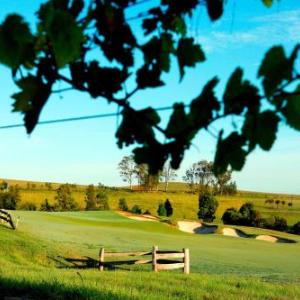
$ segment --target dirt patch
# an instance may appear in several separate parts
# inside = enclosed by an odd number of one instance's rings
[[[230,228],[223,228],[221,232],[223,235],[228,236],[237,237],[248,238],[249,236],[245,233],[242,231],[238,229]]]
[[[206,225],[200,222],[192,221],[178,221],[177,224],[179,230],[190,233],[201,234],[208,234],[215,233],[217,229],[217,226],[211,225]]]
[[[158,218],[150,215],[139,215],[133,214],[128,212],[118,211],[119,214],[123,216],[134,220],[141,221],[151,221],[158,222]]]

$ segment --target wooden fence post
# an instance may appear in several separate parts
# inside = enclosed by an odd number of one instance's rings
[[[104,258],[105,252],[104,248],[101,248],[99,254],[99,270],[102,271],[104,270]]]
[[[185,248],[183,249],[184,255],[183,261],[184,265],[184,269],[183,270],[185,274],[189,274],[190,272],[190,262],[189,249],[187,248]]]
[[[157,269],[157,256],[158,246],[153,246],[152,255],[152,270],[155,272],[159,271]]]

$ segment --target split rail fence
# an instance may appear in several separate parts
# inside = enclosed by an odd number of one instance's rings
[[[2,223],[3,221],[8,223],[13,229],[16,229],[17,228],[17,224],[15,224],[15,223],[11,215],[11,214],[6,211],[2,209],[0,209],[0,219]]]
[[[101,248],[99,254],[99,270],[103,272],[104,267],[117,265],[125,263],[132,264],[152,264],[152,271],[157,272],[164,270],[183,269],[183,273],[189,274],[190,270],[190,262],[189,249],[185,248],[181,251],[169,251],[159,250],[158,246],[154,246],[152,251],[133,252],[106,252],[104,248]],[[147,259],[140,259],[121,261],[107,261],[106,258],[134,257],[143,257],[148,256],[150,257]],[[181,259],[179,260],[173,260],[175,259]]]

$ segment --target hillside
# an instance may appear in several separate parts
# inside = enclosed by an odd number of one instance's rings
[[[168,198],[172,203],[174,210],[173,219],[197,219],[198,199],[197,194],[193,194],[188,191],[186,184],[178,182],[170,183],[168,192],[166,193],[160,190],[151,192],[132,192],[125,188],[108,188],[104,190],[108,197],[110,206],[113,210],[118,208],[118,199],[125,198],[130,208],[136,204],[141,207],[143,211],[149,210],[152,214],[156,215],[158,206],[160,202],[164,201]],[[216,222],[221,222],[221,217],[226,209],[232,207],[238,208],[244,203],[249,201],[254,204],[256,209],[260,211],[262,217],[279,216],[286,218],[289,225],[293,225],[300,220],[300,195],[277,194],[240,191],[234,196],[217,196],[219,203]],[[30,204],[35,204],[37,211],[41,205],[47,198],[51,204],[55,202],[56,190],[60,184],[56,183],[51,183],[51,190],[47,186],[45,182],[35,182],[15,180],[6,180],[11,186],[16,184],[20,187],[21,201],[19,208],[24,210]],[[72,196],[78,204],[81,210],[85,208],[85,194],[86,186],[82,185],[72,184]],[[265,204],[265,200],[270,198],[282,201],[285,201],[285,205],[280,204],[278,207],[275,205]],[[287,202],[292,202],[294,206],[288,207]]]
[[[211,235],[195,235],[181,232],[171,226],[156,222],[141,222],[122,217],[112,212],[76,212],[54,213],[17,211],[13,214],[21,216],[20,226],[16,232],[0,225],[0,296],[27,297],[31,299],[120,299],[124,300],[135,299],[222,299],[225,294],[231,299],[299,299],[300,263],[298,256],[300,249],[300,237],[292,236],[299,243],[293,244],[274,244],[262,241],[222,236],[217,234]],[[135,267],[123,266],[120,270],[100,272],[92,269],[93,265],[89,264],[84,268],[76,266],[72,259],[82,259],[97,260],[99,248],[103,246],[110,250],[142,250],[149,249],[156,244],[162,249],[180,249],[184,247],[191,248],[191,275],[187,276],[174,271],[156,274],[151,272],[149,266]]]

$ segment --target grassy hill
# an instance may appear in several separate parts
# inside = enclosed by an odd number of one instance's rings
[[[262,241],[222,236],[217,234],[211,235],[195,235],[181,232],[171,226],[157,222],[141,222],[122,217],[113,212],[75,212],[53,213],[22,211],[16,211],[12,213],[21,217],[20,226],[16,232],[0,225],[0,295],[26,297],[33,299],[170,299],[225,299],[247,299],[300,299],[300,262],[299,258],[300,246],[300,237],[286,234],[299,242],[294,244],[274,244]],[[149,272],[150,268],[145,266],[132,269],[126,265],[123,270],[100,272],[90,268],[79,269],[67,261],[67,258],[89,257],[96,260],[101,246],[111,250],[149,250],[153,245],[159,245],[160,248],[177,250],[187,246],[191,250],[191,275],[187,276],[178,272],[167,272],[156,274]]]
[[[158,191],[148,192],[140,192],[136,191],[132,192],[125,188],[113,188],[104,190],[108,196],[110,205],[112,209],[118,209],[118,199],[125,198],[130,208],[136,204],[140,206],[143,211],[148,210],[155,215],[160,202],[170,199],[174,209],[173,219],[196,219],[198,207],[198,195],[189,192],[186,184],[179,182],[170,183],[168,193],[162,192],[163,184]],[[217,217],[216,222],[221,222],[221,217],[226,209],[232,207],[238,208],[244,203],[248,201],[253,203],[256,209],[260,211],[262,217],[279,216],[286,218],[289,225],[293,225],[300,220],[300,195],[277,194],[240,191],[234,196],[218,196],[219,206],[217,212]],[[24,209],[29,204],[35,204],[38,210],[46,198],[50,203],[54,203],[56,194],[56,190],[60,184],[58,183],[51,183],[51,190],[47,186],[45,182],[35,182],[16,180],[6,180],[10,185],[14,185],[18,184],[21,190],[21,202],[18,209]],[[83,185],[73,184],[72,191],[72,196],[79,205],[80,209],[84,209],[85,205],[85,194],[86,186]],[[275,205],[265,204],[265,200],[270,198],[285,201],[285,205],[280,204],[278,207]],[[292,202],[294,206],[288,207],[287,202]]]

